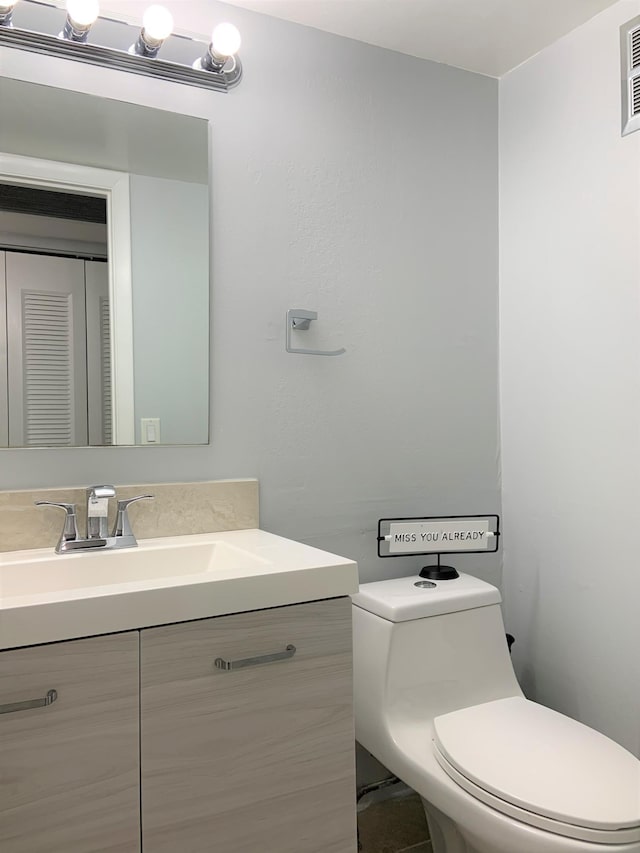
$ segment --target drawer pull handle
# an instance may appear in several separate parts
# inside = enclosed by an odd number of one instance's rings
[[[232,661],[227,661],[219,657],[215,659],[214,664],[217,668],[226,671],[234,670],[246,667],[284,660],[292,658],[296,651],[296,647],[290,643],[283,652],[269,654]]]
[[[58,699],[58,695],[56,689],[52,689],[47,692],[45,697],[0,705],[0,714],[10,713],[15,712],[49,706]]]

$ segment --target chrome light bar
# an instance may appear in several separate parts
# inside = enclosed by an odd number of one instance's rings
[[[230,57],[220,67],[208,70],[200,60],[210,51],[210,44],[188,36],[173,33],[162,43],[163,58],[145,56],[130,51],[131,45],[136,43],[139,37],[139,28],[125,22],[99,16],[91,28],[90,41],[80,41],[63,38],[58,34],[65,32],[66,16],[64,9],[38,0],[21,0],[15,6],[7,24],[0,23],[0,46],[8,47],[86,63],[106,68],[126,71],[145,76],[217,91],[225,92],[237,85],[242,78],[242,66],[238,56]]]

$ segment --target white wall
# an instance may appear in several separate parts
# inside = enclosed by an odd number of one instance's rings
[[[189,4],[190,18],[177,25],[207,34],[213,21],[231,17],[243,33],[244,80],[234,92],[225,95],[5,49],[0,52],[1,73],[206,117],[212,122],[213,239],[211,447],[4,451],[0,459],[0,488],[14,488],[109,481],[124,483],[258,476],[261,484],[261,518],[263,527],[358,559],[363,579],[412,571],[418,559],[378,560],[375,529],[380,516],[499,511],[497,403],[497,81],[244,11],[202,2]],[[342,357],[320,359],[284,353],[284,316],[291,306],[318,310],[319,320],[307,343],[348,349]],[[485,556],[458,561],[498,581],[499,557]]]
[[[637,535],[640,511],[640,134],[620,138],[619,25],[640,13],[638,0],[623,0],[503,78],[500,85],[501,249],[500,325],[502,465],[505,539],[503,556],[507,625],[516,635],[515,662],[528,695],[600,730],[640,754],[640,577]]]

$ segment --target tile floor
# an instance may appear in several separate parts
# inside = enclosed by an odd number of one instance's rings
[[[358,813],[358,822],[361,847],[361,853],[431,853],[428,829],[421,801],[418,795],[412,793],[406,796],[389,798],[373,804]]]

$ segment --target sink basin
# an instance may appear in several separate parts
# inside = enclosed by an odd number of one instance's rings
[[[1,564],[0,597],[25,596],[116,585],[184,578],[184,577],[251,567],[267,563],[264,559],[223,542],[200,542],[162,546],[100,551],[100,549],[61,555],[41,554],[30,559],[9,560]]]
[[[0,650],[200,619],[346,595],[357,590],[357,565],[353,561],[258,529],[239,530],[141,540],[137,548],[110,551],[100,549],[56,555],[53,548],[0,553]]]

